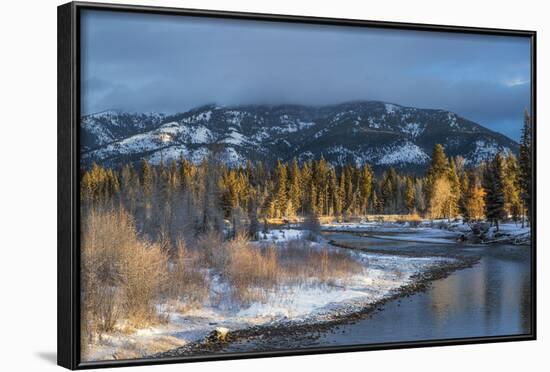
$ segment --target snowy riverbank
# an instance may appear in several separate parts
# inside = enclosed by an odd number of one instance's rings
[[[531,231],[529,226],[522,227],[520,223],[508,222],[499,224],[499,232],[495,226],[491,226],[487,223],[468,224],[461,221],[435,220],[424,220],[413,223],[407,222],[374,222],[342,223],[328,223],[321,226],[323,231],[362,233],[367,233],[370,237],[388,240],[408,241],[413,242],[435,244],[453,244],[457,242],[466,241],[471,243],[486,244],[494,243],[525,244],[530,241]],[[385,233],[382,236],[376,233]]]
[[[303,243],[306,249],[328,250],[332,253],[345,255],[360,265],[360,270],[345,278],[332,280],[328,283],[313,279],[306,282],[290,283],[266,291],[262,299],[245,305],[232,303],[226,295],[229,291],[227,285],[218,274],[210,274],[210,291],[207,302],[201,308],[186,310],[181,304],[169,302],[158,305],[159,314],[166,319],[165,324],[131,332],[122,332],[106,335],[92,344],[86,346],[85,360],[125,359],[137,358],[177,348],[203,339],[216,329],[223,328],[233,331],[260,325],[279,324],[283,322],[311,322],[320,321],[336,311],[354,311],[394,295],[403,287],[409,284],[421,274],[455,260],[451,258],[435,257],[408,257],[348,250],[319,243]],[[301,235],[297,229],[271,231],[266,237],[275,238],[278,249],[284,249],[291,240]]]
[[[319,272],[297,280],[295,276],[288,277],[275,286],[260,290],[263,295],[246,303],[236,302],[231,297],[232,288],[219,272],[207,271],[208,291],[206,300],[197,308],[173,301],[167,301],[156,306],[164,323],[156,326],[130,332],[121,330],[104,335],[84,347],[84,360],[128,359],[144,357],[200,342],[217,329],[226,329],[230,332],[241,331],[251,327],[287,324],[314,324],[355,312],[392,297],[421,278],[430,277],[430,273],[457,265],[459,260],[455,258],[429,255],[425,252],[418,255],[403,255],[392,252],[368,252],[337,247],[324,242],[317,243],[301,240],[309,233],[297,228],[279,228],[259,234],[260,240],[251,245],[259,250],[269,246],[276,249],[280,265],[285,265],[284,260],[291,261],[295,266],[290,265],[286,269],[307,270],[307,255],[328,254],[327,265],[332,266],[342,264],[344,275],[327,278],[315,277]],[[400,241],[410,241],[436,247],[459,242],[472,233],[470,225],[439,220],[414,223],[383,222],[331,223],[322,225],[321,230],[326,231],[364,233],[373,238]],[[531,230],[512,223],[501,224],[499,234],[494,227],[486,229],[486,239],[511,239],[528,236]],[[352,268],[347,276],[347,268]]]

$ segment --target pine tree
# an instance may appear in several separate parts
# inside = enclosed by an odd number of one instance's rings
[[[449,218],[455,217],[459,212],[459,203],[461,195],[460,182],[459,176],[457,170],[455,160],[451,159],[449,166],[448,174],[451,190],[451,194],[449,202]]]
[[[463,223],[468,222],[469,219],[467,207],[468,203],[470,183],[470,176],[468,172],[462,172],[460,179],[460,184],[461,196],[459,200],[459,211],[463,218]]]
[[[309,193],[308,214],[318,215],[317,204],[317,186],[315,182],[314,183],[314,178],[312,178],[309,188]]]
[[[376,190],[373,191],[372,200],[373,210],[375,214],[379,214],[383,212],[383,205],[381,201],[378,197]]]
[[[150,198],[152,196],[153,188],[153,179],[154,181],[153,171],[150,164],[146,159],[142,159],[141,166],[141,184],[144,195],[146,198]]]
[[[417,178],[414,184],[415,194],[415,208],[418,212],[425,213],[425,212],[427,208],[425,196],[426,196],[425,187],[425,183],[423,179],[419,178]]]
[[[276,166],[275,174],[276,182],[275,198],[276,202],[276,213],[279,217],[283,216],[286,210],[287,206],[287,199],[288,195],[287,188],[287,168],[285,164],[278,160]]]
[[[170,164],[168,175],[168,178],[169,188],[171,192],[175,192],[179,186],[179,179],[178,175],[177,164],[175,160],[173,159]]]
[[[449,166],[449,162],[443,148],[442,144],[435,144],[432,155],[431,165],[428,171],[428,177],[431,177],[435,179],[446,174]]]
[[[431,163],[426,175],[426,182],[427,200],[431,200],[433,192],[432,186],[438,178],[445,176],[448,172],[449,164],[447,157],[441,144],[436,144],[433,149]]]
[[[519,156],[520,170],[520,178],[521,196],[524,208],[527,210],[527,215],[530,222],[533,216],[531,215],[532,191],[532,127],[531,118],[528,112],[525,110],[524,117],[524,124],[520,144],[520,152]]]
[[[433,190],[432,192],[432,196],[430,200],[430,212],[432,218],[450,218],[452,211],[452,190],[450,182],[448,178],[444,176],[436,178],[432,186]]]
[[[345,169],[346,176],[345,181],[345,195],[346,203],[344,209],[345,209],[345,213],[349,215],[353,214],[354,197],[353,178],[353,174],[352,170],[350,166],[346,166]]]
[[[294,158],[291,165],[290,169],[289,192],[289,198],[292,204],[293,209],[293,213],[296,213],[299,209],[302,197],[301,180],[301,176],[299,167],[296,158]]]
[[[427,172],[425,185],[426,197],[432,217],[439,217],[443,216],[449,218],[453,214],[456,207],[452,189],[457,186],[450,183],[450,167],[448,159],[441,144],[435,144],[430,167]]]
[[[396,172],[394,168],[390,168],[387,172],[384,173],[383,182],[382,182],[380,199],[384,209],[385,213],[396,213],[397,187],[397,176]]]
[[[301,197],[300,204],[301,216],[305,215],[306,212],[310,211],[310,205],[311,199],[310,201],[309,188],[311,183],[312,173],[311,163],[308,161],[303,163],[300,180]]]
[[[463,211],[463,217],[466,222],[477,221],[483,218],[485,211],[485,196],[486,198],[485,190],[480,186],[475,173],[471,171],[465,174],[466,181],[464,182]]]
[[[136,176],[135,170],[129,163],[123,166],[121,173],[121,187],[123,198],[128,202],[130,211],[134,210],[137,199],[138,190],[139,186],[139,181]]]
[[[334,216],[334,215],[338,216],[341,212],[341,203],[340,205],[339,200],[337,181],[336,172],[334,167],[330,167],[328,174],[328,178],[327,182],[329,191],[329,197],[327,202],[329,210],[328,209],[328,214]]]
[[[238,188],[236,174],[233,170],[229,170],[222,176],[221,189],[221,205],[224,212],[224,217],[229,218],[233,210],[239,206]]]
[[[506,215],[512,216],[513,220],[517,220],[521,213],[521,204],[520,177],[520,172],[518,162],[515,156],[511,153],[504,158],[504,167],[503,188],[505,199],[505,207]]]
[[[505,200],[503,188],[503,180],[505,167],[503,158],[500,152],[495,155],[495,156],[491,162],[486,165],[483,175],[483,186],[486,192],[485,199],[485,215],[496,227],[499,232],[499,221],[505,217]]]
[[[341,170],[338,187],[338,205],[339,215],[343,214],[345,210],[347,205],[346,194],[346,173],[343,167]]]
[[[361,168],[360,182],[359,180],[360,206],[361,212],[366,215],[368,214],[369,200],[372,193],[373,173],[371,168],[366,164]]]
[[[327,181],[328,171],[328,165],[326,161],[322,155],[315,168],[315,176],[317,192],[317,205],[316,209],[320,215],[327,214],[328,206],[328,185]]]
[[[416,194],[412,177],[407,177],[406,179],[405,192],[405,200],[407,211],[410,214],[414,213],[415,209],[415,198]]]
[[[255,193],[252,194],[251,200],[249,204],[248,213],[249,224],[248,229],[248,236],[252,239],[257,240],[257,233],[259,232],[259,228],[258,209],[257,197]]]

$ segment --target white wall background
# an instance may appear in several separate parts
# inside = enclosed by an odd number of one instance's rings
[[[62,0],[3,1],[0,13],[0,253],[0,370],[46,371],[55,369],[56,333],[56,7]],[[538,31],[538,157],[539,165],[538,178],[538,264],[538,322],[539,340],[534,342],[507,343],[309,356],[147,367],[138,370],[176,371],[183,368],[187,371],[264,371],[289,370],[324,371],[366,370],[449,371],[492,370],[504,371],[541,370],[542,365],[548,365],[549,335],[548,293],[550,264],[546,250],[550,240],[548,227],[550,214],[549,197],[544,191],[550,186],[550,173],[546,172],[546,161],[550,161],[550,128],[547,124],[550,118],[548,107],[550,52],[548,13],[544,1],[472,0],[439,1],[435,0],[381,0],[375,1],[331,0],[230,0],[125,0],[135,4],[348,18],[534,30]]]

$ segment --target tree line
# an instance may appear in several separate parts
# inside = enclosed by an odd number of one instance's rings
[[[257,231],[260,221],[270,219],[290,219],[301,216],[331,216],[342,219],[372,214],[417,214],[429,218],[454,218],[461,216],[466,221],[488,220],[495,224],[504,219],[529,217],[531,200],[531,120],[526,112],[518,160],[514,154],[498,152],[491,160],[470,168],[462,157],[447,157],[441,144],[434,145],[430,167],[423,176],[402,173],[392,168],[376,176],[369,164],[333,166],[323,158],[299,162],[295,159],[288,162],[278,161],[273,167],[261,162],[248,162],[242,167],[229,168],[213,153],[197,165],[184,158],[153,166],[144,158],[138,166],[128,164],[119,169],[104,168],[96,164],[82,174],[81,195],[84,207],[108,203],[118,203],[131,211],[145,230],[162,231],[184,226],[196,234],[214,229],[221,230],[225,221],[230,221],[232,227]]]

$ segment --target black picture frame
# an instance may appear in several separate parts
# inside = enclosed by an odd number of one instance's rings
[[[536,337],[536,204],[536,31],[467,27],[344,19],[202,10],[160,7],[76,2],[71,2],[58,7],[58,198],[58,281],[57,356],[59,365],[71,369],[130,366],[250,358],[390,349],[534,340]],[[523,335],[436,340],[349,346],[321,347],[278,351],[206,355],[160,359],[142,359],[114,361],[80,362],[80,319],[79,284],[80,262],[79,150],[80,100],[80,12],[85,9],[203,17],[326,25],[341,25],[357,27],[373,27],[398,30],[431,31],[454,33],[527,37],[531,42],[531,106],[533,138],[532,212],[531,299],[531,333]]]

